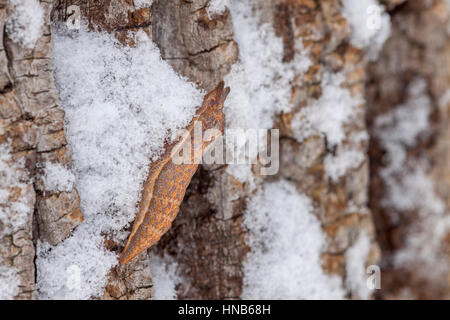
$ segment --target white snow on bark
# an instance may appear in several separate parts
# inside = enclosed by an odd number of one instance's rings
[[[173,300],[177,299],[176,286],[181,283],[181,279],[177,271],[178,266],[176,262],[170,257],[166,256],[162,258],[156,255],[151,257],[150,264],[151,269],[152,273],[152,278],[154,285],[154,293],[153,300]]]
[[[365,157],[360,145],[363,141],[367,139],[367,133],[364,131],[348,136],[344,127],[358,116],[359,106],[364,102],[363,98],[359,96],[353,97],[348,89],[341,87],[344,77],[340,74],[336,74],[325,72],[322,81],[322,94],[320,98],[307,106],[294,115],[291,125],[297,140],[301,142],[311,136],[317,135],[321,135],[325,137],[329,148],[336,148],[336,154],[327,154],[325,161],[326,172],[330,178],[336,181],[345,174],[350,169],[356,168],[364,161]],[[349,140],[351,143],[347,145],[341,145],[345,140]]]
[[[421,134],[426,132],[429,124],[429,118],[431,110],[431,101],[426,92],[426,81],[423,79],[417,79],[409,85],[409,100],[404,104],[396,107],[390,112],[379,116],[375,121],[376,134],[387,151],[386,160],[386,164],[382,170],[381,175],[388,187],[387,196],[382,203],[388,207],[393,207],[399,210],[411,210],[417,206],[417,201],[422,202],[420,198],[415,199],[412,189],[416,186],[408,184],[406,185],[397,179],[396,175],[403,175],[406,177],[411,174],[410,170],[416,170],[416,168],[409,168],[406,166],[407,158],[407,147],[413,147]],[[403,192],[408,188],[412,192]]]
[[[370,240],[367,234],[363,230],[360,234],[356,242],[347,250],[345,258],[346,262],[346,287],[351,291],[353,295],[360,299],[364,299],[366,300],[370,298],[373,291],[367,285],[368,276],[366,272],[366,262],[371,248]]]
[[[253,12],[249,2],[239,1],[230,1],[229,6],[232,17],[234,33],[234,38],[239,47],[239,60],[225,78],[226,83],[231,87],[231,91],[225,103],[224,109],[227,129],[239,128],[244,129],[272,129],[275,116],[281,113],[290,111],[293,106],[290,100],[291,94],[291,87],[295,76],[300,75],[309,68],[311,62],[300,41],[296,43],[296,49],[294,60],[288,63],[283,63],[283,46],[282,39],[276,36],[272,26],[267,23],[261,24],[259,16]],[[227,171],[242,182],[252,181],[253,177],[250,165],[229,165]],[[248,141],[244,139],[241,145],[241,153],[245,152],[244,146]]]
[[[344,77],[340,74],[334,74],[325,72],[322,82],[322,95],[318,100],[304,108],[298,113],[297,113],[292,121],[292,127],[296,135],[296,139],[300,142],[311,136],[322,134],[326,136],[327,140],[331,147],[335,146],[343,142],[346,136],[344,129],[344,125],[350,122],[356,114],[358,106],[365,101],[360,97],[352,97],[349,90],[341,87]]]
[[[46,191],[50,191],[59,192],[68,191],[72,190],[75,182],[75,177],[73,173],[62,165],[58,163],[53,163],[49,162],[45,164],[44,173],[42,177]]]
[[[321,264],[321,254],[325,245],[325,236],[321,228],[320,223],[314,214],[312,204],[308,197],[296,191],[295,186],[285,181],[272,183],[267,183],[250,201],[244,216],[244,222],[249,231],[247,239],[248,244],[251,249],[244,264],[244,278],[243,299],[340,299],[344,297],[341,278],[335,276],[324,275]]]
[[[360,146],[365,143],[369,138],[367,133],[365,130],[357,133],[351,134],[348,139],[350,142],[350,144],[341,145],[337,146],[334,154],[327,154],[324,163],[326,172],[329,177],[334,181],[338,181],[339,179],[347,174],[348,170],[357,168],[364,162],[365,158],[365,149]]]
[[[351,149],[340,152],[335,156],[327,155],[324,162],[326,171],[329,177],[335,181],[346,174],[349,169],[354,169],[358,167],[365,159],[365,155],[360,151],[352,150]]]
[[[146,8],[150,8],[152,6],[153,0],[133,0],[134,4],[134,6],[137,8],[135,9]]]
[[[28,191],[27,184],[29,183],[24,166],[24,161],[15,161],[11,158],[10,149],[7,145],[0,145],[0,220],[2,227],[0,230],[0,235],[13,233],[21,229],[26,224],[33,212],[34,208],[27,203],[22,201],[24,193]],[[11,193],[18,190],[21,194],[12,198],[18,200],[11,200],[12,195]]]
[[[377,135],[387,152],[385,159],[386,163],[381,171],[381,175],[387,188],[382,204],[391,211],[391,220],[396,221],[401,213],[407,211],[416,211],[418,215],[417,219],[408,231],[405,248],[397,252],[395,259],[396,265],[407,268],[421,265],[417,269],[423,271],[425,277],[437,280],[448,269],[448,265],[440,251],[442,239],[450,229],[450,216],[446,211],[444,201],[437,196],[433,182],[427,175],[429,164],[425,155],[412,160],[407,158],[407,148],[414,147],[421,136],[427,132],[431,110],[431,100],[427,93],[427,84],[425,79],[417,78],[409,86],[408,90],[409,98],[405,103],[378,117],[375,122]]]
[[[19,290],[20,280],[18,273],[17,275],[17,270],[13,267],[0,266],[0,300],[12,300],[17,294]]]
[[[380,5],[379,0],[343,0],[342,14],[346,18],[352,29],[351,42],[353,45],[361,49],[366,49],[370,60],[375,60],[389,36],[391,31],[390,15],[385,12],[384,6]]]
[[[44,20],[44,11],[38,0],[11,0],[12,9],[12,13],[8,18],[6,22],[6,32],[11,40],[25,48],[29,49],[33,47],[40,35]]]
[[[224,13],[226,9],[230,6],[230,0],[211,0],[206,8],[206,9],[208,16],[211,19],[215,15],[220,15]]]
[[[104,233],[122,241],[129,235],[123,229],[134,219],[143,181],[147,176],[149,160],[157,158],[163,150],[165,139],[170,136],[171,131],[183,128],[188,124],[202,100],[203,94],[184,79],[178,76],[168,64],[161,59],[159,50],[143,32],[136,35],[137,47],[123,47],[111,34],[88,32],[83,27],[80,31],[66,33],[61,31],[54,32],[54,54],[55,78],[62,106],[66,115],[66,130],[73,156],[73,170],[81,200],[81,207],[85,220],[73,233],[71,237],[54,247],[42,242],[38,244],[37,271],[39,297],[43,299],[88,299],[102,294],[110,268],[117,263],[117,255],[104,249]],[[73,282],[74,270],[80,270],[78,279]]]
[[[33,204],[26,201],[25,193],[30,191],[30,183],[25,170],[23,161],[14,161],[11,156],[11,151],[9,145],[1,144],[0,149],[0,239],[13,234],[18,231],[24,228],[26,224],[30,221],[34,210]],[[20,279],[16,269],[10,265],[10,261],[3,261],[1,254],[0,257],[0,299],[13,299],[15,295],[19,292]],[[0,251],[11,249],[9,248],[0,248]]]

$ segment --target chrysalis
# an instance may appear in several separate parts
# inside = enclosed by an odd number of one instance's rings
[[[144,183],[137,215],[134,222],[132,230],[125,247],[119,260],[120,264],[125,264],[137,255],[158,242],[162,235],[166,233],[170,227],[178,212],[186,190],[198,166],[198,161],[194,161],[194,157],[205,150],[215,140],[203,141],[199,144],[194,143],[194,135],[190,134],[181,137],[173,143],[167,146],[163,155],[150,165],[148,177]],[[218,129],[223,135],[224,127],[223,104],[230,90],[224,87],[223,80],[217,87],[205,96],[202,105],[189,125],[186,129],[188,133],[193,133],[195,122],[200,122],[202,126],[202,133],[209,129]],[[189,163],[175,163],[171,158],[187,143],[191,143],[193,151]]]

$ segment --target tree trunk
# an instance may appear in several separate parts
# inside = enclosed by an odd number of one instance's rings
[[[391,20],[391,35],[384,46],[373,49],[374,38],[364,49],[355,45],[351,22],[345,17],[342,0],[285,0],[267,1],[247,0],[259,29],[267,26],[281,42],[283,49],[274,58],[291,68],[292,77],[285,83],[275,77],[271,82],[282,83],[290,94],[290,109],[276,114],[272,127],[280,130],[280,166],[277,175],[265,176],[258,173],[259,162],[251,166],[251,182],[242,180],[226,165],[200,165],[189,186],[174,225],[157,245],[125,265],[117,265],[111,269],[103,295],[92,298],[115,299],[151,299],[155,296],[152,275],[152,258],[167,257],[176,262],[179,281],[176,290],[179,299],[236,299],[252,297],[246,290],[246,264],[253,249],[249,240],[253,231],[247,220],[250,204],[271,183],[286,182],[309,201],[323,237],[319,267],[330,282],[337,281],[341,297],[353,299],[378,298],[448,298],[450,284],[421,274],[422,262],[411,263],[406,267],[394,261],[416,232],[425,240],[440,222],[446,221],[449,210],[449,120],[450,52],[449,31],[442,27],[450,19],[446,1],[382,1]],[[112,33],[125,46],[134,46],[132,34],[142,29],[160,49],[161,56],[177,73],[207,92],[229,75],[233,67],[242,62],[243,47],[233,27],[233,8],[211,14],[208,0],[154,0],[151,6],[139,7],[131,0],[70,0],[40,1],[44,14],[44,28],[34,45],[28,48],[9,33],[7,24],[14,11],[9,0],[0,2],[0,21],[3,31],[0,52],[0,139],[2,169],[8,172],[8,180],[0,181],[0,189],[9,192],[8,202],[0,207],[16,216],[12,203],[20,203],[26,208],[22,222],[9,224],[0,216],[0,280],[14,270],[20,280],[13,298],[36,299],[35,251],[38,241],[47,242],[53,246],[60,245],[83,220],[78,193],[75,187],[67,191],[55,191],[41,178],[49,163],[70,170],[71,158],[64,132],[64,111],[60,108],[53,78],[51,30],[50,23],[65,22],[70,15],[69,6],[78,6],[90,29]],[[398,125],[399,119],[385,127],[377,126],[381,115],[391,113],[408,101],[408,88],[414,79],[425,79],[424,95],[430,96],[430,122],[417,139],[406,147],[405,167],[398,171],[386,173],[390,147],[381,133]],[[390,181],[417,174],[417,166],[433,186],[434,196],[442,207],[432,222],[427,216],[428,211],[419,205],[404,209],[385,204],[391,192]],[[302,123],[310,121],[311,107],[319,108],[331,100],[337,104],[317,125],[334,118],[346,104],[354,104],[338,131],[330,135],[327,129],[304,133]],[[448,232],[443,232],[436,248],[430,249],[425,242],[413,250],[437,250],[429,264],[448,262]],[[381,290],[375,293],[366,288],[366,266],[378,264],[381,268]],[[105,235],[105,248],[120,254],[125,244],[122,238],[110,238]],[[309,59],[309,65],[304,71],[297,68],[300,59]],[[348,155],[357,157],[343,166],[341,159]],[[444,277],[449,280],[448,270],[444,267]],[[422,222],[425,230],[415,231]],[[378,58],[372,54],[380,49]]]
[[[383,50],[378,61],[370,65],[367,85],[368,121],[373,139],[370,150],[371,162],[371,205],[377,228],[377,239],[382,251],[382,261],[384,272],[382,298],[435,299],[449,299],[448,268],[448,232],[445,227],[449,211],[448,193],[449,187],[448,135],[449,107],[448,92],[450,77],[448,66],[449,62],[449,32],[444,26],[448,26],[450,17],[445,1],[408,1],[397,7],[392,6],[392,33]],[[428,125],[423,128],[416,124],[418,138],[410,144],[404,141],[387,143],[382,138],[376,124],[378,119],[384,115],[391,115],[403,106],[410,104],[415,99],[420,104],[429,105]],[[419,199],[406,206],[401,206],[390,202],[391,195],[397,187],[405,197],[413,197]],[[409,91],[419,81],[424,83],[424,95],[429,97],[429,102],[424,101]],[[400,263],[396,263],[399,253],[408,251],[416,258]],[[412,128],[412,123],[406,121],[399,115],[397,122],[381,129],[398,128],[402,120]],[[396,153],[399,158],[404,151],[405,156],[399,169],[392,164]],[[400,150],[395,149],[395,144],[403,144]],[[441,209],[432,208],[436,202]]]
[[[76,226],[82,222],[83,218],[80,208],[79,197],[75,188],[62,192],[50,190],[40,178],[41,172],[50,164],[59,165],[64,170],[69,170],[71,159],[64,133],[64,113],[58,105],[58,96],[54,86],[51,60],[52,48],[50,29],[50,19],[51,3],[41,2],[44,22],[42,33],[31,46],[27,47],[15,33],[6,25],[13,14],[13,8],[8,0],[0,3],[2,36],[0,55],[1,75],[1,83],[0,142],[2,146],[2,189],[9,194],[7,203],[1,205],[4,209],[1,225],[1,244],[0,265],[14,271],[18,281],[18,290],[13,294],[17,299],[29,299],[35,297],[35,245],[38,238],[55,245],[64,240]],[[21,210],[16,208],[23,205]]]

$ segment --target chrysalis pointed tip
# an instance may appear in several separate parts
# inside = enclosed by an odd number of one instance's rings
[[[137,255],[135,254],[130,254],[127,248],[125,248],[122,253],[120,257],[119,258],[119,264],[123,265],[124,264],[128,263],[131,260]]]

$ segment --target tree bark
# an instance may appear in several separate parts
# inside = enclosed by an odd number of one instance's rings
[[[443,0],[427,1],[383,0],[392,21],[392,32],[377,61],[370,62],[367,52],[350,44],[351,28],[342,14],[342,2],[338,0],[278,0],[274,1],[250,1],[262,24],[269,23],[283,42],[283,63],[295,60],[295,41],[301,41],[312,63],[305,75],[298,74],[291,86],[293,110],[278,116],[272,127],[280,129],[280,171],[276,176],[266,177],[255,174],[256,188],[241,182],[228,172],[226,166],[201,165],[191,182],[173,227],[149,253],[170,256],[177,262],[182,282],[176,289],[179,299],[238,299],[242,297],[245,259],[251,249],[246,242],[247,231],[243,222],[248,200],[268,181],[290,180],[297,190],[312,199],[315,214],[326,237],[326,245],[321,257],[323,272],[341,278],[346,298],[363,298],[348,282],[348,253],[362,235],[366,235],[371,243],[366,265],[382,263],[382,292],[376,298],[402,298],[406,289],[410,298],[448,298],[450,283],[431,281],[420,273],[420,264],[407,269],[394,267],[393,257],[404,245],[407,230],[414,222],[414,213],[402,212],[399,220],[392,222],[389,209],[381,204],[388,190],[381,176],[385,153],[374,124],[377,117],[394,109],[406,100],[408,83],[420,75],[428,81],[427,93],[431,96],[433,110],[428,134],[408,151],[408,157],[434,164],[426,172],[449,213],[450,168],[449,98],[442,107],[438,104],[450,86],[449,33],[442,25],[449,23],[449,13]],[[47,163],[57,163],[70,170],[71,159],[64,133],[64,112],[59,108],[57,91],[54,86],[51,60],[52,52],[50,23],[68,19],[68,6],[77,5],[92,30],[102,30],[114,34],[123,45],[135,45],[127,33],[142,30],[148,34],[160,49],[161,57],[178,73],[205,90],[210,90],[227,75],[239,57],[239,47],[233,32],[232,17],[229,10],[210,16],[206,10],[210,0],[155,0],[150,8],[137,8],[131,0],[69,0],[41,1],[45,14],[44,32],[32,49],[24,49],[9,38],[4,25],[11,11],[9,1],[1,0],[0,5],[0,21],[3,39],[0,44],[0,144],[9,146],[12,160],[7,163],[20,177],[20,187],[9,188],[10,198],[25,204],[30,208],[26,221],[18,230],[4,232],[0,221],[0,266],[15,267],[20,275],[20,289],[15,298],[31,299],[36,297],[34,257],[37,240],[59,245],[83,220],[78,193],[75,188],[67,192],[46,191],[45,183],[39,178]],[[366,96],[354,112],[352,123],[344,128],[345,136],[342,143],[332,146],[321,134],[298,142],[292,124],[293,118],[323,95],[321,84],[327,72],[340,73],[343,78],[342,86],[354,97]],[[102,299],[150,299],[154,296],[149,255],[144,253],[128,264],[115,266],[111,271]],[[365,155],[359,165],[349,169],[338,179],[332,179],[326,172],[325,158],[336,155],[343,150],[357,150]],[[124,241],[109,239],[104,242],[108,250],[121,252]],[[367,129],[371,139],[356,140],[351,137],[365,134]],[[448,247],[449,235],[441,246]]]
[[[35,268],[34,264],[35,244],[38,239],[57,244],[69,236],[71,231],[84,219],[80,210],[79,197],[76,188],[66,192],[48,191],[40,178],[41,171],[50,163],[56,163],[67,169],[70,169],[70,154],[64,132],[64,113],[58,104],[58,96],[54,85],[51,60],[52,52],[50,29],[50,17],[51,3],[42,1],[41,5],[44,11],[44,24],[42,34],[32,48],[25,48],[9,37],[5,23],[11,15],[12,8],[9,1],[1,1],[0,6],[0,20],[2,35],[0,54],[0,98],[1,102],[0,121],[0,144],[8,148],[13,160],[6,169],[18,175],[21,183],[20,187],[7,189],[9,193],[9,203],[24,203],[28,208],[25,221],[22,225],[12,229],[12,233],[4,226],[0,239],[1,245],[0,264],[15,268],[20,278],[19,291],[15,297],[19,299],[35,298]]]
[[[438,217],[437,224],[445,224],[449,211],[449,156],[448,152],[449,100],[443,100],[450,84],[449,60],[450,54],[448,26],[450,17],[445,1],[408,1],[398,6],[395,1],[391,1],[392,33],[383,50],[378,61],[370,65],[367,83],[368,121],[373,139],[370,150],[371,164],[370,205],[374,215],[377,228],[377,239],[382,251],[382,260],[384,272],[382,298],[445,299],[449,298],[448,267],[437,279],[429,276],[438,263],[448,264],[448,235],[444,235],[435,251],[442,257],[442,262],[434,261],[430,271],[419,258],[408,266],[399,266],[395,264],[395,256],[406,247],[410,230],[420,224],[424,230],[420,231],[427,240],[421,244],[425,248],[437,232],[436,225],[429,225],[427,218],[419,217],[425,209],[413,208],[409,210],[397,210],[391,206],[383,206],[383,202],[387,197],[388,190],[380,172],[386,167],[386,149],[380,141],[375,124],[375,119],[381,115],[392,113],[408,100],[408,88],[415,79],[424,79],[427,85],[425,89],[431,100],[431,109],[428,126],[414,144],[407,147],[404,172],[396,172],[396,179],[401,179],[414,173],[418,168],[425,167],[425,176],[432,184],[436,196],[444,202],[445,212]],[[398,211],[398,219],[392,219],[393,214]],[[429,248],[428,255],[433,256],[433,250]],[[413,168],[406,166],[414,162]],[[424,206],[427,200],[423,198]],[[424,161],[430,165],[423,165]]]

